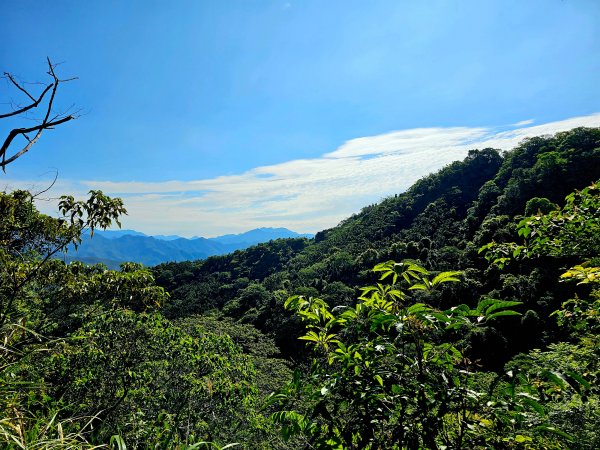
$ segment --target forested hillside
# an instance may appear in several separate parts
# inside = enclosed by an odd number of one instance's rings
[[[31,192],[0,193],[0,445],[4,448],[157,448],[340,449],[557,448],[594,449],[600,447],[600,371],[598,306],[600,302],[600,128],[579,128],[566,132],[526,140],[508,153],[487,149],[469,151],[468,157],[418,181],[410,189],[370,206],[311,239],[278,239],[223,256],[146,268],[129,262],[115,272],[102,265],[68,264],[52,258],[69,245],[78,245],[84,232],[110,227],[126,211],[122,201],[91,190],[89,200],[62,197],[60,219],[38,213]]]
[[[569,261],[551,260],[519,263],[500,271],[477,252],[487,242],[514,240],[516,227],[514,216],[548,211],[562,202],[567,194],[600,178],[600,131],[596,129],[576,129],[556,136],[529,138],[516,148],[503,154],[494,149],[472,150],[464,161],[456,162],[420,180],[407,191],[366,207],[334,228],[318,232],[314,240],[280,240],[221,257],[213,257],[202,261],[160,265],[153,269],[157,282],[171,293],[171,300],[163,313],[173,318],[217,310],[222,314],[253,325],[276,339],[285,355],[292,356],[304,347],[297,339],[301,326],[293,317],[283,312],[283,302],[292,294],[318,296],[332,305],[349,305],[354,303],[359,287],[375,282],[370,270],[377,262],[409,259],[418,261],[429,270],[464,270],[465,275],[463,283],[438,291],[435,306],[442,307],[461,301],[474,305],[481,296],[524,301],[526,310],[522,319],[506,321],[487,330],[485,335],[476,337],[474,353],[490,368],[499,369],[511,355],[552,342],[558,333],[553,319],[548,317],[570,294],[558,281],[557,272]]]

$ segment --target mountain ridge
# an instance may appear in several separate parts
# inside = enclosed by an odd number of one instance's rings
[[[531,201],[545,200],[549,205],[563,205],[567,195],[600,179],[600,128],[577,128],[556,135],[528,138],[506,153],[489,148],[470,151],[467,157],[422,178],[405,191],[363,208],[334,227],[318,232],[313,240],[283,240],[258,245],[233,254],[211,257],[201,261],[163,264],[152,269],[158,283],[172,295],[163,312],[170,318],[187,317],[217,310],[226,317],[253,325],[272,336],[284,355],[297,356],[304,348],[297,338],[304,328],[284,310],[284,302],[291,295],[319,298],[334,306],[351,306],[362,286],[373,285],[379,281],[371,270],[375,264],[386,261],[414,261],[433,272],[458,270],[464,273],[463,283],[436,291],[434,303],[442,309],[451,306],[458,297],[465,304],[476,305],[480,298],[527,301],[523,321],[500,324],[489,335],[474,337],[472,354],[493,370],[499,370],[515,351],[524,351],[550,343],[557,326],[549,315],[568,299],[558,277],[560,261],[534,265],[527,260],[506,272],[500,272],[479,253],[480,247],[491,242],[506,242],[516,239],[516,218],[527,211]],[[548,334],[538,333],[545,328],[553,331]],[[494,343],[493,352],[485,345]]]
[[[265,242],[277,239],[298,238],[313,238],[311,234],[294,232],[286,228],[278,228],[262,227],[238,234],[228,234],[211,238],[197,237],[187,238],[176,235],[160,235],[152,236],[132,229],[116,230],[95,230],[93,238],[88,231],[83,237],[82,242],[77,248],[70,246],[62,258],[68,261],[80,261],[88,263],[96,263],[101,262],[111,268],[117,268],[121,262],[135,262],[150,266],[166,262],[174,262],[203,259],[208,257],[230,253],[236,250],[241,250]]]

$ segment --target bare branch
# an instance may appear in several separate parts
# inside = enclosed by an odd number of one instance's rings
[[[11,112],[3,114],[0,114],[0,119],[9,117],[24,113],[29,110],[38,106],[43,99],[47,92],[52,88],[53,84],[47,85],[37,100],[30,95],[29,92],[20,86],[9,73],[6,72],[4,73],[7,77],[16,87],[27,95],[27,96],[34,102],[26,106]]]
[[[58,178],[58,170],[56,170],[55,173],[54,178],[50,185],[46,188],[34,194],[32,194],[32,200],[39,200],[39,196],[49,191],[55,184]]]
[[[10,73],[4,72],[5,76],[7,76],[12,83],[20,90],[26,94],[32,101],[36,101],[35,100],[29,93],[29,92],[19,85]]]
[[[0,155],[2,155],[2,162],[0,162],[0,166],[4,172],[6,166],[27,152],[38,140],[45,129],[50,129],[55,126],[69,121],[75,119],[75,116],[70,115],[54,121],[45,121],[41,124],[35,127],[14,129],[10,132],[4,143],[0,149]],[[36,131],[37,132],[33,139],[29,140],[27,145],[15,154],[7,159],[6,158],[6,151],[16,136]]]
[[[9,79],[14,86],[21,91],[31,99],[33,103],[9,113],[0,115],[0,119],[18,115],[25,113],[31,109],[38,107],[48,92],[50,92],[44,116],[39,125],[26,128],[14,128],[9,132],[0,149],[0,155],[2,159],[0,163],[0,167],[4,172],[7,165],[11,163],[30,150],[30,149],[39,139],[43,131],[72,120],[77,117],[73,114],[60,113],[53,115],[53,106],[57,91],[60,83],[71,81],[76,79],[75,77],[62,80],[58,78],[55,69],[59,64],[53,64],[47,57],[48,73],[54,81],[46,87],[37,99],[36,99],[23,87],[17,82],[11,74],[5,72],[5,76]],[[17,136],[22,136],[27,140],[27,144],[9,157],[7,157],[8,150]],[[33,138],[28,137],[28,133],[35,133]],[[67,111],[73,108],[70,106]]]

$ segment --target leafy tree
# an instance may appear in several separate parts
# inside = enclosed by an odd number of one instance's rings
[[[555,431],[547,422],[532,386],[509,375],[506,381],[501,378],[485,383],[470,367],[463,347],[447,338],[454,333],[482,326],[500,317],[518,315],[511,308],[520,303],[485,299],[473,310],[465,304],[443,311],[410,299],[413,293],[427,294],[442,284],[459,280],[460,272],[444,272],[434,275],[411,262],[398,264],[391,261],[374,267],[381,275],[381,283],[365,288],[355,307],[343,308],[336,315],[322,299],[293,296],[285,303],[306,323],[307,333],[299,338],[314,348],[315,358],[307,376],[297,372],[293,381],[271,398],[282,409],[271,417],[281,425],[285,437],[301,435],[305,438],[305,448],[337,449],[450,448],[499,447],[524,442],[544,449],[550,442],[544,433]]]
[[[588,259],[596,257],[600,252],[600,197],[598,184],[595,183],[579,191],[573,192],[567,196],[565,206],[559,210],[553,210],[546,214],[540,214],[524,218],[518,223],[518,234],[527,240],[521,245],[512,242],[501,244],[492,241],[481,248],[480,252],[485,251],[488,259],[496,264],[503,266],[513,258],[549,256],[554,257],[577,257],[581,259]],[[580,271],[580,276],[588,277]],[[572,277],[578,276],[573,272]]]
[[[598,239],[600,220],[600,197],[597,182],[585,188],[567,195],[565,207],[522,219],[518,226],[518,234],[526,239],[522,245],[512,242],[501,244],[493,242],[481,248],[488,253],[486,257],[498,265],[512,264],[514,259],[532,259],[548,257],[571,261],[575,258],[588,259],[570,268],[560,276],[564,282],[577,283],[571,299],[566,301],[553,314],[570,335],[572,341],[551,344],[546,351],[534,350],[525,355],[518,356],[509,364],[508,369],[520,372],[540,386],[540,390],[549,402],[550,415],[561,428],[574,436],[573,448],[596,448],[600,439],[596,430],[600,414],[598,406],[600,392],[597,387],[600,374],[598,363],[598,333],[600,326],[598,310],[600,306],[600,269],[597,265],[600,246]],[[545,377],[555,381],[554,385],[544,390],[540,381]]]
[[[71,197],[64,197],[60,204],[63,217],[56,219],[40,214],[35,208],[32,195],[23,191],[0,195],[0,260],[0,334],[3,344],[0,348],[0,437],[7,444],[26,448],[58,446],[80,448],[91,442],[106,445],[113,435],[135,447],[150,445],[170,446],[217,440],[228,443],[233,436],[247,439],[263,420],[251,411],[255,396],[253,364],[227,336],[220,336],[193,326],[185,332],[154,312],[169,298],[164,289],[155,285],[152,272],[138,264],[123,264],[120,271],[112,271],[101,265],[67,264],[54,258],[69,244],[78,244],[82,231],[107,227],[125,211],[119,199],[111,199],[98,191],[92,191],[88,201],[76,201]]]
[[[185,332],[157,314],[137,314],[131,311],[118,310],[97,317],[57,346],[50,361],[40,361],[44,376],[51,387],[50,394],[65,404],[66,413],[71,416],[97,416],[101,422],[94,433],[94,440],[107,443],[111,435],[120,434],[133,448],[147,446],[153,442],[170,441],[171,445],[198,440],[232,442],[252,419],[254,367],[248,357],[243,355],[228,336],[210,333],[199,327],[188,328],[189,332]]]
[[[87,202],[76,202],[71,198],[65,198],[61,204],[64,218],[56,219],[38,213],[33,204],[34,197],[28,192],[16,191],[10,194],[0,193],[0,337],[2,344],[0,348],[0,404],[1,423],[0,436],[7,445],[21,447],[83,447],[86,443],[85,433],[90,419],[82,419],[82,425],[73,431],[63,432],[70,420],[62,421],[55,409],[48,409],[47,400],[42,394],[44,388],[30,377],[31,358],[47,350],[54,333],[85,310],[79,298],[60,294],[71,290],[86,290],[86,285],[69,286],[69,282],[80,272],[80,266],[69,267],[51,258],[71,243],[77,243],[81,232],[87,228],[106,228],[125,211],[119,199],[110,199],[98,191],[92,191]]]
[[[51,291],[60,291],[66,281],[64,277],[69,270],[51,259],[70,243],[77,243],[82,232],[87,229],[106,228],[125,211],[120,199],[111,199],[99,191],[91,191],[88,201],[76,201],[71,197],[63,197],[60,207],[64,217],[58,220],[38,213],[33,204],[33,195],[24,191],[16,191],[11,194],[0,194],[0,335],[6,343],[0,354],[0,369],[8,366],[22,355],[28,345],[38,341],[36,335],[40,332],[47,317],[40,318],[38,312],[42,309],[61,309],[56,303],[48,304]],[[14,333],[15,327],[25,332]]]
[[[539,214],[547,214],[553,210],[557,208],[557,206],[549,200],[545,198],[534,197],[526,203],[525,211],[525,215],[528,216]]]

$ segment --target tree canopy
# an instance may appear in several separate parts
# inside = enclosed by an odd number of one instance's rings
[[[0,441],[5,448],[232,448],[268,449],[559,448],[594,449],[600,445],[598,322],[599,291],[600,129],[575,129],[558,135],[528,139],[506,154],[492,149],[474,150],[465,158],[419,181],[405,192],[382,200],[310,239],[280,239],[222,256],[149,268],[130,262],[113,271],[100,264],[66,263],[58,257],[68,245],[78,245],[83,232],[107,228],[126,212],[123,202],[92,190],[86,200],[63,196],[58,219],[38,212],[33,194],[23,191],[0,193]]]

